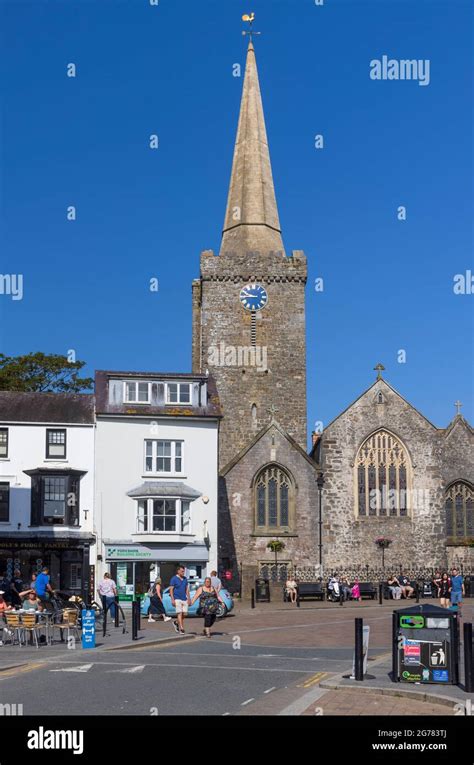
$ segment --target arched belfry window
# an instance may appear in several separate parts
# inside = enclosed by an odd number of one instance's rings
[[[474,486],[466,481],[457,481],[449,486],[446,491],[445,501],[446,521],[446,535],[448,544],[465,544],[470,540],[474,538]]]
[[[359,448],[355,463],[355,480],[356,514],[360,517],[378,516],[383,517],[399,517],[408,516],[410,509],[411,483],[411,464],[407,449],[399,439],[388,431],[382,429],[377,431],[367,438]]]
[[[294,484],[288,473],[278,465],[273,464],[265,467],[258,473],[254,481],[255,524],[256,532],[267,533],[288,532],[294,527]]]

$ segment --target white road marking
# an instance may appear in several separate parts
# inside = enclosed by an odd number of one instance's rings
[[[68,668],[56,669],[48,670],[51,672],[88,672],[93,665],[92,663],[90,664],[86,664]]]
[[[222,716],[230,716],[230,713],[228,712],[225,713],[224,712]]]
[[[256,699],[253,698],[251,698],[241,703],[241,706],[244,706],[250,703]]]
[[[267,694],[277,689],[275,688],[277,687],[272,687],[264,691],[264,694]]]
[[[146,665],[137,665],[127,668],[118,670],[114,670],[114,671],[122,673],[137,673],[142,672],[145,668]]]

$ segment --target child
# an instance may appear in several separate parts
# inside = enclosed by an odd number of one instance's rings
[[[356,579],[351,591],[353,600],[361,601],[360,589],[358,579]]]

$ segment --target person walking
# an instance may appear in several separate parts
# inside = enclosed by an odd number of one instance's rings
[[[448,572],[444,572],[441,577],[439,581],[438,590],[438,595],[440,599],[440,603],[441,607],[445,608],[449,607],[451,581],[447,573]]]
[[[184,619],[188,612],[188,607],[190,603],[189,587],[188,580],[185,576],[185,567],[181,565],[177,567],[176,575],[170,580],[170,595],[172,604],[176,611],[177,619],[173,621],[174,630],[180,634],[185,634],[184,625]]]
[[[218,593],[221,590],[222,586],[222,582],[218,575],[217,576],[217,571],[213,570],[215,571],[211,571],[210,578],[211,576],[211,581],[212,585]]]
[[[465,593],[463,577],[459,573],[458,569],[454,567],[452,570],[451,584],[450,591],[450,596],[451,606],[457,606],[460,611],[462,603],[463,597]]]
[[[216,588],[213,587],[211,577],[206,577],[203,584],[197,590],[192,600],[191,605],[199,598],[200,600],[200,609],[204,619],[204,627],[203,634],[209,638],[212,636],[210,630],[216,619],[219,606],[219,602],[225,604]]]
[[[356,579],[351,591],[352,597],[352,599],[357,601],[361,601],[360,587],[358,579]]]
[[[113,620],[115,617],[115,611],[116,607],[115,603],[115,599],[117,595],[117,590],[115,581],[111,578],[109,573],[105,572],[102,580],[98,586],[98,592],[102,602],[104,613],[106,613],[110,608],[110,615]]]
[[[148,623],[154,623],[154,619],[153,616],[162,617],[164,622],[171,621],[171,617],[167,617],[165,610],[162,597],[161,583],[161,579],[157,578],[151,586],[149,591],[150,599],[150,605],[148,613]]]

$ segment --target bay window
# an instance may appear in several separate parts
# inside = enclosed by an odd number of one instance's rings
[[[190,500],[178,498],[154,498],[145,498],[137,500],[136,516],[136,533],[160,533],[191,534],[191,504]]]

